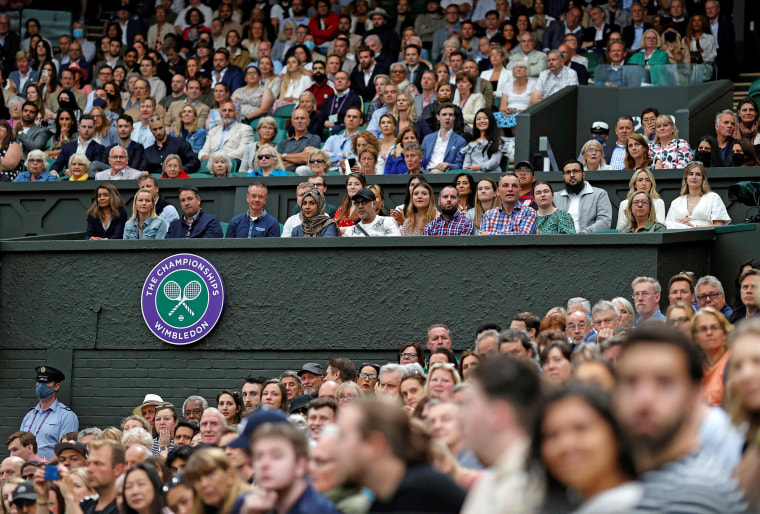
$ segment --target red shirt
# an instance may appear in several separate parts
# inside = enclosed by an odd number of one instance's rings
[[[329,85],[328,81],[324,81],[326,82],[321,86],[315,83],[310,86],[307,90],[312,93],[315,97],[317,102],[317,110],[320,110],[323,103],[327,98],[335,94],[335,91],[332,86]]]
[[[308,25],[310,33],[314,38],[317,45],[320,45],[326,42],[331,41],[337,37],[339,32],[338,26],[339,22],[339,15],[331,11],[330,11],[324,19],[320,19],[319,15],[316,15],[310,19]],[[321,28],[323,24],[325,28]]]

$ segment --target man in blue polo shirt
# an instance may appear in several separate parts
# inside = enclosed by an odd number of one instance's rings
[[[257,182],[249,185],[246,197],[249,207],[248,211],[232,218],[228,226],[226,233],[226,238],[280,237],[280,229],[278,220],[266,212],[264,208],[267,201],[267,188],[263,183]]]

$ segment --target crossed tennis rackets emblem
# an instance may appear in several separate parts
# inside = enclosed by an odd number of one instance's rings
[[[202,291],[202,286],[200,282],[194,280],[186,284],[183,290],[176,281],[170,280],[164,284],[163,289],[164,295],[171,301],[178,301],[178,303],[172,308],[168,314],[168,316],[172,316],[179,307],[182,306],[186,309],[191,316],[196,316],[192,309],[188,306],[186,302],[194,300],[198,298]]]

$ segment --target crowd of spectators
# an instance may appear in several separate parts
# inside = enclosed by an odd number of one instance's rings
[[[590,77],[600,86],[642,85],[654,76],[657,65],[689,64],[706,79],[735,76],[733,24],[721,14],[719,1],[690,2],[687,13],[684,1],[583,3],[571,1],[492,2],[427,2],[422,13],[405,1],[389,11],[363,1],[239,4],[224,0],[214,10],[199,1],[167,0],[153,7],[150,2],[122,3],[112,11],[96,44],[87,39],[83,23],[73,23],[72,33],[59,35],[56,47],[43,37],[39,20],[30,17],[20,32],[11,30],[8,14],[0,15],[3,93],[0,97],[0,179],[25,182],[61,180],[131,180],[145,173],[181,179],[200,171],[220,177],[242,174],[253,176],[317,175],[333,172],[375,174],[438,173],[461,169],[477,172],[504,171],[514,151],[512,136],[518,113],[567,86],[588,83]],[[632,162],[637,167],[663,168],[684,168],[696,153],[681,138],[671,116],[655,110],[655,121],[641,124],[649,145]],[[741,102],[728,135],[722,125],[716,134],[723,165],[756,165],[758,108],[750,98]],[[604,158],[595,145],[583,145],[581,161],[589,171],[626,167],[627,137],[634,129],[617,130],[616,144],[604,145]],[[84,173],[72,171],[72,158],[88,167]],[[44,152],[47,160],[27,159],[35,149]]]
[[[191,388],[149,392],[141,402],[122,404],[123,417],[119,425],[81,428],[78,416],[57,398],[65,375],[50,362],[35,367],[39,402],[20,420],[19,431],[5,436],[9,455],[0,464],[0,510],[3,514],[130,513],[217,513],[518,512],[755,512],[760,504],[755,478],[758,472],[758,392],[760,348],[760,261],[749,260],[738,269],[736,302],[731,306],[719,279],[684,271],[672,277],[665,288],[655,279],[641,275],[631,282],[629,294],[593,304],[579,296],[549,310],[542,318],[528,311],[514,314],[507,329],[493,322],[480,325],[465,343],[455,342],[452,330],[444,324],[430,325],[423,340],[403,343],[392,362],[355,361],[334,356],[325,363],[309,362],[271,377],[251,376],[206,399]],[[185,398],[179,406],[163,400],[167,394]]]

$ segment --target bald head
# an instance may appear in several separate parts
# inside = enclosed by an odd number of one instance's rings
[[[328,381],[323,383],[321,387],[319,388],[318,397],[322,398],[323,397],[330,397],[335,398],[339,384],[334,381]]]
[[[22,458],[15,456],[10,456],[5,458],[0,465],[0,480],[2,480],[13,477],[21,477],[21,468],[25,462]]]

